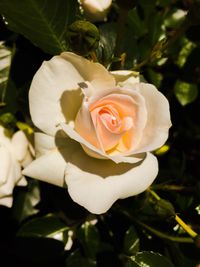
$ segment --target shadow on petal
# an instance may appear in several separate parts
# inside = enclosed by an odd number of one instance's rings
[[[55,138],[55,142],[58,149],[62,156],[66,162],[66,163],[70,163],[76,166],[83,171],[88,173],[95,174],[103,178],[109,177],[112,176],[121,175],[124,173],[126,173],[133,168],[139,166],[145,159],[146,155],[145,153],[141,154],[143,155],[143,160],[138,163],[133,164],[127,163],[121,163],[117,164],[110,160],[105,159],[99,159],[93,158],[87,155],[84,151],[79,143],[75,141],[70,138],[60,138],[61,135],[63,135],[63,131],[59,130],[56,135]],[[85,163],[88,162],[88,164]]]
[[[82,94],[81,89],[76,89],[78,90],[73,90],[69,91],[69,90],[64,91],[60,99],[60,103],[62,111],[67,122],[72,121],[74,121],[80,107],[82,102],[83,98]]]

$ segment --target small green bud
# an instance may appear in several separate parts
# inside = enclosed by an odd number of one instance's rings
[[[80,21],[76,21],[69,26],[68,31],[68,41],[71,49],[78,54],[83,55],[87,55],[96,49],[97,49],[99,43],[100,37],[99,32],[96,26],[93,24],[87,21],[83,21],[79,20]]]
[[[5,113],[1,115],[0,118],[0,124],[7,128],[11,128],[15,127],[16,121],[16,119],[12,113]]]
[[[165,218],[174,217],[175,215],[175,210],[172,204],[168,201],[164,199],[160,199],[160,200],[153,201],[153,207],[157,215],[163,218]]]

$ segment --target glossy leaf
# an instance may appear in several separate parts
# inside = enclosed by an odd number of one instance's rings
[[[156,267],[160,266],[165,267],[174,267],[174,266],[167,258],[162,255],[161,254],[149,251],[145,251],[143,252],[138,252],[136,255],[136,256],[131,257],[130,262],[129,261],[130,265],[128,266],[133,267]]]
[[[21,191],[19,187],[15,195],[15,200],[13,206],[13,215],[16,221],[21,222],[30,216],[37,214],[39,211],[36,207],[40,200],[40,190],[38,181],[34,180],[30,180],[28,184],[28,187],[21,189]]]
[[[21,1],[13,0],[0,0],[0,13],[4,16],[6,23],[10,29],[25,36],[28,39],[34,44],[39,47],[46,52],[52,54],[58,54],[63,51],[67,48],[65,40],[66,29],[68,24],[73,20],[74,11],[74,7],[73,0],[63,0],[55,1],[47,0],[43,1],[37,0],[25,0]]]
[[[139,239],[136,232],[135,228],[132,226],[126,231],[124,239],[124,250],[125,254],[130,255],[135,255],[139,250]]]
[[[57,240],[56,235],[58,235],[63,232],[69,229],[70,228],[55,215],[51,214],[49,214],[43,217],[39,217],[31,220],[27,222],[20,228],[18,232],[18,236],[26,236],[45,237],[53,237]]]
[[[96,254],[100,248],[100,238],[98,230],[95,225],[93,225],[89,222],[86,221],[77,232],[77,237],[81,243],[84,249],[85,253],[89,258],[93,258],[93,260],[96,256]]]

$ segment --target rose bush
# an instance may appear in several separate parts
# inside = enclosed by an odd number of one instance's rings
[[[149,187],[158,173],[158,163],[156,157],[149,152],[156,149],[164,144],[168,136],[168,131],[171,124],[168,100],[153,85],[146,83],[141,83],[132,71],[119,71],[109,72],[100,64],[91,62],[84,58],[71,53],[66,52],[54,57],[50,61],[44,62],[33,78],[29,94],[31,116],[34,123],[42,132],[35,133],[36,159],[23,171],[25,175],[60,186],[67,186],[69,194],[74,201],[83,206],[93,213],[97,214],[106,212],[116,200],[126,198],[141,193]]]
[[[11,208],[13,199],[12,197],[13,189],[16,185],[21,186],[25,186],[27,183],[25,179],[22,174],[21,169],[29,164],[32,160],[33,151],[31,146],[28,141],[24,133],[21,131],[16,132],[11,138],[6,134],[6,130],[0,125],[0,205],[5,205]]]
[[[80,3],[84,11],[86,16],[90,21],[94,22],[98,21],[102,21],[105,20],[109,9],[112,3],[112,0],[80,0]]]

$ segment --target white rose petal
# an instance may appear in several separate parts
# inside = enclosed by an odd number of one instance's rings
[[[168,100],[152,85],[141,83],[136,73],[132,71],[119,71],[109,72],[100,64],[91,62],[72,53],[65,52],[44,63],[34,77],[29,93],[31,117],[34,123],[43,133],[35,133],[36,160],[26,167],[22,174],[60,186],[67,186],[69,193],[73,200],[93,213],[101,214],[107,211],[117,199],[121,199],[141,193],[148,188],[158,174],[158,163],[156,158],[149,152],[163,145],[168,136],[168,131],[171,125]]]

